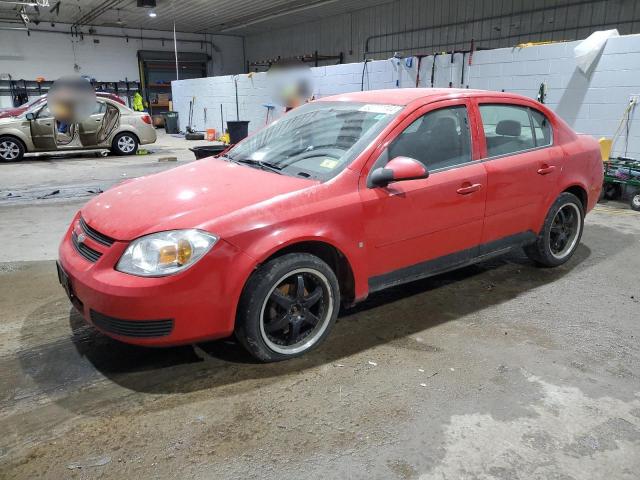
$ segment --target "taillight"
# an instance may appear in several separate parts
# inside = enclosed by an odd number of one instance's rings
[[[149,115],[145,115],[141,117],[141,118],[144,123],[151,124],[152,122],[152,120],[150,116]]]

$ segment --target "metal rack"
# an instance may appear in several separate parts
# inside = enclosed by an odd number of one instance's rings
[[[273,65],[284,66],[309,63],[313,63],[315,67],[319,66],[321,62],[335,62],[332,64],[342,64],[344,60],[343,51],[336,55],[322,55],[316,51],[312,54],[308,54],[297,56],[284,58],[279,56],[275,58],[251,62],[247,62],[247,73],[260,71],[259,69],[269,70]]]
[[[11,97],[13,106],[18,106],[36,97],[46,94],[54,82],[49,80],[37,81],[39,80],[13,79],[10,76],[6,79],[0,79],[0,96],[7,96]],[[136,81],[125,81],[110,82],[92,81],[90,82],[96,91],[111,93],[118,95],[126,101],[130,107],[132,104],[132,98],[136,91],[140,90],[140,83]]]

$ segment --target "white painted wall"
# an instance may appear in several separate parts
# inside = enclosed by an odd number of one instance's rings
[[[155,31],[96,27],[97,33],[102,33],[120,36],[117,38],[85,35],[83,39],[65,34],[70,31],[70,25],[57,25],[55,30],[62,33],[39,32],[33,29],[28,37],[26,32],[0,30],[0,74],[7,73],[15,79],[34,79],[40,75],[49,80],[74,73],[74,63],[80,67],[79,74],[90,76],[100,81],[139,80],[137,50],[156,50],[173,51],[173,42],[156,40],[142,40],[138,37],[171,38],[171,33]],[[218,47],[219,51],[213,50],[205,44],[178,42],[178,51],[208,53],[212,58],[209,67],[209,75],[226,75],[244,71],[243,45],[242,38],[229,36],[209,36],[210,40]],[[202,40],[204,35],[178,33],[177,37],[183,39]],[[9,97],[0,97],[0,102],[7,104]],[[95,38],[100,43],[94,43]]]
[[[576,68],[572,49],[580,42],[571,42],[522,48],[506,48],[474,52],[472,66],[468,66],[468,56],[456,55],[452,64],[450,55],[437,55],[433,87],[464,87],[513,92],[536,99],[540,83],[545,82],[547,87],[546,103],[576,130],[597,137],[613,135],[631,95],[640,95],[640,35],[629,35],[609,40],[592,73],[587,77]],[[222,76],[210,78],[172,82],[174,107],[179,113],[182,130],[186,126],[190,100],[196,96],[193,125],[195,129],[220,128],[220,104],[223,108],[225,120],[236,120],[234,76]],[[255,131],[265,124],[267,109],[262,105],[273,103],[267,84],[267,73],[237,76],[241,120],[250,120],[250,131]],[[395,59],[370,62],[366,66],[364,86],[366,90],[416,86],[418,58],[412,58],[410,67]],[[363,63],[311,68],[318,96],[359,91],[361,87]],[[640,106],[635,109],[631,120],[628,140],[624,132],[615,145],[614,154],[625,154],[640,159]],[[430,87],[433,57],[424,57],[421,63],[419,86]],[[277,108],[275,118],[283,114],[283,108]],[[203,108],[207,108],[207,122],[204,121]],[[466,79],[462,85],[462,68]]]

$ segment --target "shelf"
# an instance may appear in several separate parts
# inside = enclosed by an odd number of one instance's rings
[[[169,107],[169,102],[160,102],[158,103],[150,103],[149,105],[151,108],[156,107]]]
[[[148,87],[155,88],[171,88],[171,84],[161,84],[151,83],[153,84],[149,84]]]

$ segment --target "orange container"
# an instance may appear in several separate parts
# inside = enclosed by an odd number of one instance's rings
[[[214,129],[207,129],[206,132],[206,137],[208,141],[215,141],[216,139],[216,130]]]

